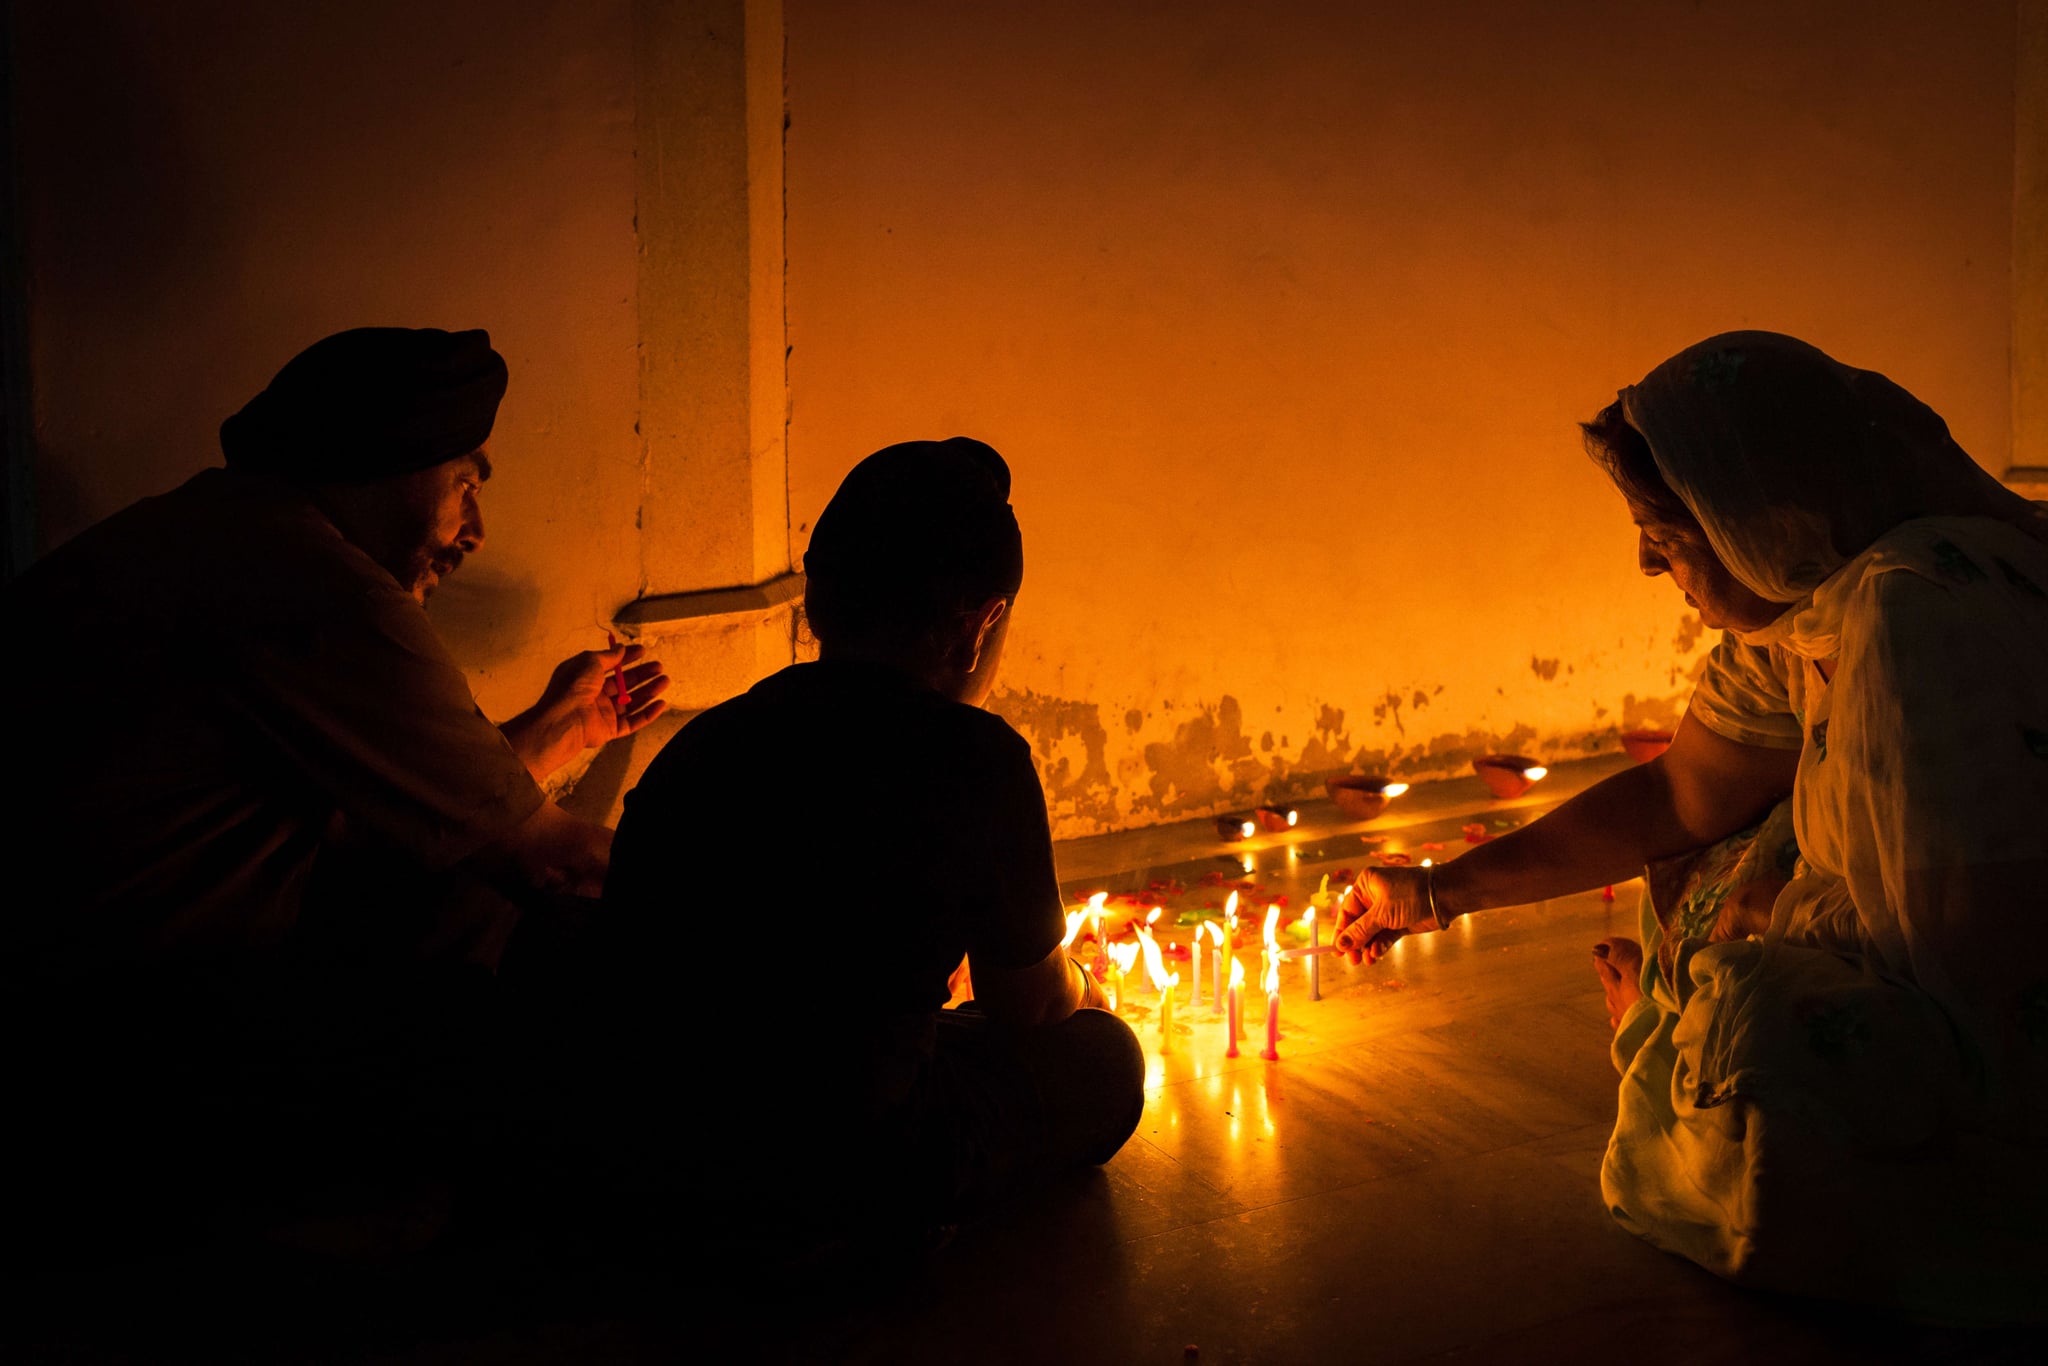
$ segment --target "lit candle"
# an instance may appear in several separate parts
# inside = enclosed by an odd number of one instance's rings
[[[1320,1001],[1319,978],[1320,955],[1315,952],[1319,945],[1319,930],[1317,908],[1312,904],[1304,914],[1303,921],[1308,929],[1310,954],[1307,960],[1310,1001]]]
[[[1161,1039],[1160,1051],[1162,1056],[1173,1052],[1175,1047],[1174,1028],[1174,1006],[1178,977],[1176,973],[1166,977],[1163,986],[1160,1021]]]
[[[1189,1005],[1191,1010],[1198,1009],[1201,1004],[1201,987],[1203,975],[1203,930],[1208,921],[1197,925],[1191,945],[1190,959],[1193,978]]]
[[[1277,938],[1277,930],[1280,908],[1275,904],[1270,906],[1263,927],[1262,963],[1264,967],[1262,979],[1269,994],[1268,1042],[1270,1047],[1278,1040],[1276,1012],[1269,1002],[1277,991],[1280,948]]]
[[[1138,927],[1137,933],[1148,983],[1155,991],[1164,992],[1167,978],[1162,952],[1149,927],[1149,921],[1147,926]]]
[[[1260,1056],[1269,1061],[1279,1061],[1277,1046],[1280,1037],[1279,1024],[1279,1003],[1280,999],[1278,961],[1277,953],[1268,952],[1264,984],[1267,995],[1266,1044]]]
[[[1231,965],[1231,974],[1228,989],[1227,1025],[1228,1037],[1227,1058],[1240,1057],[1239,1042],[1241,1030],[1241,992],[1243,980],[1242,964],[1233,958]]]
[[[1143,946],[1148,986],[1155,992],[1162,990],[1162,983],[1165,976],[1163,962],[1157,945],[1153,937],[1152,928],[1158,921],[1163,912],[1163,907],[1154,907],[1138,932]]]
[[[1223,952],[1220,946],[1211,950],[1212,980],[1212,1014],[1220,1014],[1224,1011],[1223,970]]]
[[[1113,944],[1107,946],[1110,963],[1110,974],[1109,981],[1112,1000],[1111,1011],[1120,1011],[1124,986],[1128,975],[1135,964],[1140,950],[1137,944]]]
[[[1238,923],[1237,910],[1240,895],[1234,891],[1228,897],[1225,904],[1225,915],[1226,927],[1223,939],[1223,970],[1226,977],[1234,978],[1235,948],[1235,940]]]
[[[1060,945],[1063,949],[1068,948],[1078,935],[1079,928],[1087,913],[1084,909],[1066,912],[1066,931]]]
[[[1091,928],[1091,935],[1097,944],[1099,953],[1102,947],[1101,916],[1107,893],[1097,892],[1089,897],[1087,905]]]

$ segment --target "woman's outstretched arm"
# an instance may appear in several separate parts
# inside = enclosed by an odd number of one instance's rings
[[[1758,819],[1791,790],[1799,751],[1746,745],[1718,735],[1686,715],[1669,749],[1656,759],[1606,779],[1526,827],[1477,847],[1428,874],[1419,869],[1372,869],[1363,874],[1339,914],[1339,941],[1353,961],[1373,958],[1401,934],[1426,931],[1460,914],[1502,906],[1527,904],[1639,876],[1646,863],[1720,840]],[[1428,895],[1432,881],[1436,913],[1433,917]]]

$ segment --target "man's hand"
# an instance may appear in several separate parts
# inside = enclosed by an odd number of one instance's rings
[[[670,684],[659,660],[646,659],[645,647],[635,644],[577,653],[558,665],[534,710],[559,717],[570,724],[579,749],[599,746],[643,728],[667,709],[667,702],[659,700]],[[623,703],[618,694],[618,681],[622,674],[626,693]]]
[[[581,652],[558,664],[542,696],[533,706],[500,728],[536,780],[542,782],[586,749],[606,744],[644,728],[668,709],[661,697],[670,684],[659,661],[645,658],[645,647],[635,644]],[[623,677],[625,698],[619,696],[619,678]]]

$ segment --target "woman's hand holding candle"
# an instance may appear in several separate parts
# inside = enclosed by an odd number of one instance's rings
[[[1447,923],[1456,912],[1447,905],[1443,887],[1435,887],[1436,911],[1431,908],[1431,879],[1443,871],[1429,867],[1384,867],[1364,870],[1338,903],[1335,943],[1350,963],[1375,962],[1405,935],[1432,932]]]

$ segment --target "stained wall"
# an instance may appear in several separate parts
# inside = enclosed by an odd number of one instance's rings
[[[1504,0],[1408,5],[790,0],[789,31],[790,493],[795,548],[853,460],[890,440],[967,432],[1010,456],[1029,562],[998,707],[1034,741],[1061,835],[1155,821],[1310,789],[1321,772],[1356,764],[1420,778],[1500,747],[1553,758],[1612,747],[1618,726],[1672,720],[1709,638],[1667,584],[1640,578],[1627,517],[1580,450],[1573,426],[1672,350],[1717,330],[1774,327],[1890,373],[1943,411],[1966,448],[2002,472],[2010,443],[2015,8],[1907,0],[1636,0],[1539,6]]]

